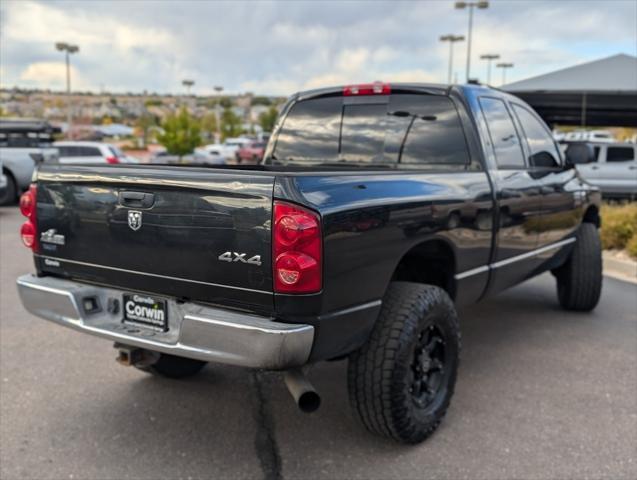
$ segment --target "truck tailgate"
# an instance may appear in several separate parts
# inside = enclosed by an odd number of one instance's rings
[[[36,258],[37,267],[42,272],[139,291],[254,310],[271,312],[273,302],[271,264],[271,219],[273,176],[257,173],[183,167],[131,166],[44,166],[38,171],[37,214],[38,232],[41,237],[39,254]]]

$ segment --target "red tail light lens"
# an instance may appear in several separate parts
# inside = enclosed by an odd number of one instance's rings
[[[278,293],[316,293],[322,289],[322,243],[320,219],[316,213],[298,206],[283,202],[275,201],[274,206],[273,249],[273,263],[274,291]]]
[[[115,156],[108,156],[110,157],[106,157],[106,162],[109,164],[118,164],[120,163],[119,159]]]
[[[29,248],[33,248],[36,240],[36,229],[34,225],[28,219],[21,227],[20,232],[22,240],[25,246]]]
[[[35,186],[31,186],[29,190],[23,193],[19,200],[20,211],[23,216],[30,218],[35,210],[35,196],[33,192],[32,194],[32,189],[35,189]]]
[[[20,202],[20,210],[23,216],[27,218],[26,222],[21,226],[20,233],[24,245],[36,252],[39,250],[39,245],[37,237],[37,223],[36,219],[37,205],[37,186],[33,184],[28,188],[30,189],[21,195]]]
[[[390,84],[381,82],[376,82],[372,83],[346,86],[343,89],[343,95],[346,96],[369,95],[387,95],[391,94],[391,88]]]

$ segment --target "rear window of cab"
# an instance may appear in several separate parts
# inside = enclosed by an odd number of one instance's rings
[[[461,166],[469,164],[470,159],[459,115],[453,102],[447,96],[407,94],[393,94],[389,96],[364,96],[353,98],[337,96],[321,97],[300,101],[294,104],[284,120],[273,151],[273,160],[280,164],[311,163],[348,163],[413,167],[450,165]]]

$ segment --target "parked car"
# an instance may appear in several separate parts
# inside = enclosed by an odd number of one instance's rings
[[[53,126],[45,121],[34,119],[23,119],[1,118],[0,123],[0,159],[3,165],[1,171],[6,178],[6,187],[0,195],[0,205],[11,204],[18,200],[19,195],[29,187],[35,165],[32,154],[42,154],[52,155],[55,151],[50,149],[54,135],[60,132],[59,128]]]
[[[604,197],[613,198],[637,198],[637,145],[628,143],[602,143],[588,142],[595,152],[590,163],[577,165],[578,172],[587,182],[600,188]]]
[[[198,149],[197,149],[192,153],[180,156],[168,153],[167,151],[162,151],[156,152],[151,156],[150,163],[157,164],[203,165],[221,165],[225,163],[225,160],[219,157],[212,156],[209,154]]]
[[[195,149],[194,153],[197,157],[197,163],[207,164],[212,165],[222,165],[226,163],[227,159],[223,153],[224,151],[223,146],[219,146],[216,149],[214,145],[207,145],[208,148],[200,147]]]
[[[52,144],[58,151],[59,159],[59,163],[68,164],[91,163],[103,163],[112,164],[129,163],[123,153],[117,148],[109,144],[100,142],[84,141],[60,141]]]
[[[2,159],[0,157],[0,198],[4,198],[7,192],[6,192],[8,185],[8,178],[4,171],[2,163]]]
[[[199,149],[214,157],[221,156],[226,161],[235,160],[237,151],[239,148],[252,142],[253,140],[246,138],[238,137],[240,138],[229,138],[222,144],[210,144],[199,148]]]
[[[449,407],[458,371],[460,335],[456,306],[475,302],[549,270],[557,279],[557,298],[563,309],[584,312],[594,309],[600,297],[602,280],[599,228],[600,191],[583,180],[573,166],[592,159],[590,145],[574,145],[563,159],[545,124],[525,102],[504,92],[480,86],[377,83],[315,90],[291,96],[259,166],[184,167],[95,166],[84,167],[43,165],[20,204],[27,219],[21,230],[24,244],[33,250],[36,272],[17,279],[21,300],[28,311],[50,321],[115,342],[120,363],[172,378],[192,376],[210,362],[284,371],[285,383],[302,411],[314,411],[321,399],[309,381],[307,367],[319,361],[348,358],[349,399],[363,425],[371,432],[405,443],[421,442],[435,431]]]
[[[253,141],[239,148],[236,153],[236,157],[237,163],[242,164],[258,164],[262,160],[267,142]]]

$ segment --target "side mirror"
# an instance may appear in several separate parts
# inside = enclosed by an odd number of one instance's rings
[[[595,161],[595,154],[593,146],[587,143],[572,143],[567,148],[565,152],[565,161],[567,167],[573,167],[577,165],[591,163]]]

